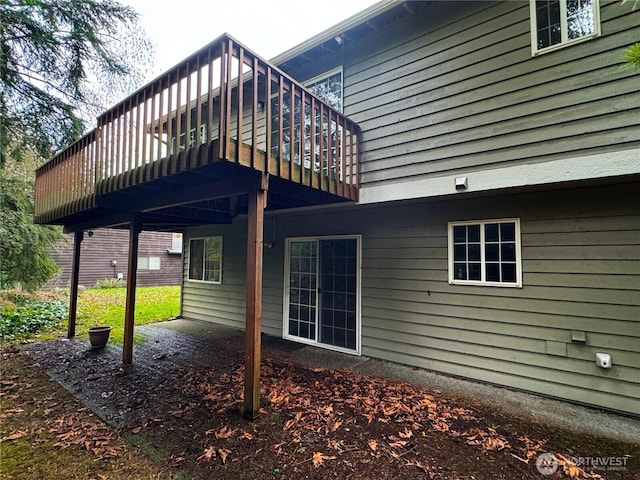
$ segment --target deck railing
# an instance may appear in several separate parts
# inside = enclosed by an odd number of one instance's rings
[[[94,195],[107,193],[222,160],[236,163],[353,200],[357,199],[358,173],[358,126],[339,111],[312,93],[290,77],[225,34],[98,117],[97,128],[78,142],[65,150],[36,172],[36,221],[48,222],[93,206]]]
[[[34,215],[36,222],[44,223],[49,220],[92,208],[95,204],[95,171],[96,149],[96,132],[94,129],[77,142],[58,154],[50,161],[37,170],[34,203]]]

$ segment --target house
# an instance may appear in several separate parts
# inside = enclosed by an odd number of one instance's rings
[[[260,332],[323,348],[379,358],[635,415],[640,412],[640,102],[638,73],[620,67],[622,50],[640,37],[640,12],[617,0],[539,1],[381,2],[267,62],[227,34],[223,35],[98,118],[98,127],[37,171],[36,221],[63,225],[76,236],[76,252],[84,230],[107,226],[127,228],[131,239],[124,361],[132,362],[137,240],[140,230],[184,232],[182,316],[247,329],[245,415],[252,417],[259,407]]]
[[[78,283],[89,288],[101,280],[112,278],[126,280],[125,276],[127,263],[129,237],[127,232],[121,229],[97,229],[82,243]],[[137,286],[181,285],[182,276],[182,235],[169,232],[149,232],[141,232],[138,256]],[[69,234],[66,238],[50,249],[50,256],[61,269],[43,288],[64,288],[70,285],[73,254],[73,235]]]

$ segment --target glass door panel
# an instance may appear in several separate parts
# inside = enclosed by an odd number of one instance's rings
[[[319,327],[321,343],[352,350],[356,349],[357,318],[356,311],[356,299],[357,239],[332,239],[320,241],[320,276],[321,280],[320,299],[320,312]]]
[[[290,246],[289,295],[288,334],[294,336],[309,340],[316,340],[316,316],[317,294],[317,253],[318,249],[316,241],[291,241]]]

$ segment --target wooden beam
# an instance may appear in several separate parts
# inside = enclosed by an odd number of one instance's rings
[[[118,213],[101,217],[97,216],[88,220],[69,225],[64,226],[63,231],[64,234],[101,228],[112,228],[128,224],[132,214],[122,213]]]
[[[178,206],[185,204],[207,200],[222,198],[236,194],[243,194],[254,188],[256,181],[261,177],[261,172],[252,170],[234,177],[224,178],[197,186],[187,186],[178,190],[155,193],[150,193],[141,198],[123,197],[119,199],[106,197],[96,199],[96,206],[103,206],[107,208],[120,208],[126,211],[134,211],[143,212]]]
[[[141,223],[139,215],[134,215],[130,223],[129,253],[128,258],[125,313],[124,330],[123,353],[123,364],[132,364],[135,311],[136,278],[137,276],[138,250],[139,235],[141,230]]]
[[[79,281],[79,268],[81,248],[81,243],[84,237],[82,230],[74,233],[74,249],[72,262],[71,283],[70,288],[69,311],[68,326],[67,337],[72,339],[75,335],[75,333],[77,310],[78,289]]]
[[[260,407],[260,367],[261,345],[261,317],[262,295],[263,243],[263,227],[264,211],[266,203],[266,190],[261,188],[248,193],[248,225],[247,250],[246,301],[246,333],[244,407],[244,417],[248,419],[254,419],[258,416]],[[264,180],[262,187],[267,184]]]

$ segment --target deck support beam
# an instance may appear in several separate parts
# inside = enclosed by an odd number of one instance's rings
[[[130,223],[129,249],[127,274],[126,293],[125,315],[124,328],[123,353],[123,364],[132,364],[134,330],[136,285],[137,275],[138,251],[139,236],[141,229],[141,221],[139,215],[134,215]]]
[[[264,176],[261,187],[248,193],[248,220],[247,253],[246,298],[246,332],[244,406],[244,417],[251,420],[258,416],[260,407],[260,369],[261,347],[261,318],[262,296],[263,250],[263,231],[264,211],[266,204],[266,176]]]
[[[74,235],[74,249],[73,253],[70,292],[67,338],[71,338],[75,337],[75,333],[77,312],[78,288],[79,284],[79,270],[81,247],[81,243],[84,237],[84,232],[78,230]]]

